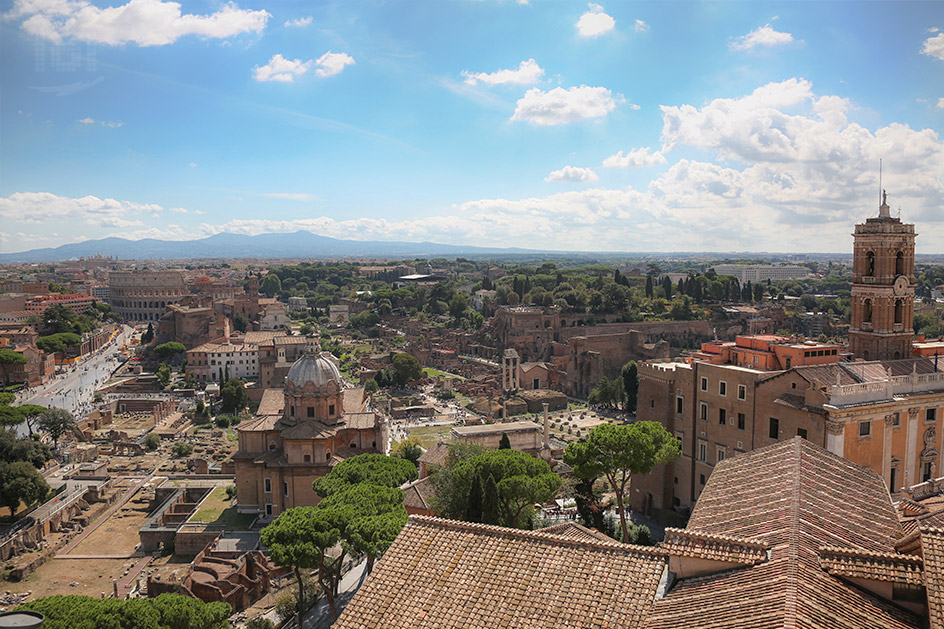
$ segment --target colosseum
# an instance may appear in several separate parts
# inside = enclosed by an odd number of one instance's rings
[[[110,304],[114,311],[120,314],[126,322],[148,321],[157,322],[169,304],[177,303],[190,292],[185,282],[183,271],[174,270],[164,271],[128,271],[112,272],[109,279],[110,295]]]

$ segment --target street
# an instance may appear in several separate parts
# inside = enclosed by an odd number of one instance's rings
[[[17,395],[16,405],[33,404],[64,409],[72,413],[78,418],[91,409],[95,388],[105,382],[121,362],[113,356],[129,340],[134,329],[124,324],[115,339],[96,352],[84,357],[72,365],[60,367],[66,372],[57,375],[42,386],[33,388]],[[28,430],[24,423],[17,426],[17,431],[20,436],[27,436]]]

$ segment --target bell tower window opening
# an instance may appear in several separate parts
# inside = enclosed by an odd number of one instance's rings
[[[898,251],[896,255],[895,270],[895,275],[904,275],[905,271],[904,268],[904,255],[902,251]]]
[[[895,300],[894,317],[894,323],[899,324],[903,322],[903,315],[904,305],[902,299]]]
[[[866,254],[866,271],[865,275],[871,277],[875,275],[875,253],[869,250]]]
[[[863,303],[863,319],[862,319],[864,323],[870,323],[872,319],[872,299],[866,299]]]

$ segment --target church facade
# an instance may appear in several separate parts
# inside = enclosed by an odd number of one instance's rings
[[[312,487],[314,480],[329,473],[332,467],[346,458],[366,453],[384,453],[389,434],[386,419],[369,409],[363,388],[345,388],[335,358],[327,352],[308,352],[294,363],[286,376],[284,389],[266,389],[255,418],[236,426],[240,446],[234,456],[238,509],[241,513],[256,513],[268,518],[294,507],[315,505],[319,499]]]

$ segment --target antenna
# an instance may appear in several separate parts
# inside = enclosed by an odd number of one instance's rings
[[[880,177],[879,194],[880,206],[882,203],[882,158],[880,158]]]

